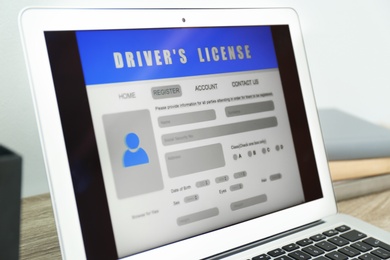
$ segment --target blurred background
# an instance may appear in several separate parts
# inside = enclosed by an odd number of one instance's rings
[[[0,143],[23,156],[23,171],[22,196],[25,197],[49,192],[37,125],[23,52],[18,24],[19,13],[24,9],[31,6],[38,7],[143,7],[147,6],[152,7],[290,7],[295,9],[300,19],[314,91],[319,108],[337,108],[374,123],[390,126],[390,1],[386,0],[265,0],[246,0],[234,1],[230,0],[196,1],[161,1],[113,0],[109,1],[97,0],[72,1],[58,0],[0,0]]]

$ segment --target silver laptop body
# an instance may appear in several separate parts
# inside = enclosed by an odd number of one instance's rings
[[[20,14],[20,27],[42,143],[63,259],[201,259],[205,258],[252,259],[309,259],[319,257],[323,259],[343,259],[347,250],[355,252],[358,243],[372,243],[373,250],[385,251],[390,239],[389,233],[337,212],[330,178],[297,14],[292,9],[151,9],[49,9],[30,8]],[[342,255],[338,249],[331,250],[328,244],[335,245],[335,235],[347,241]],[[367,259],[373,255],[360,252],[356,257]]]

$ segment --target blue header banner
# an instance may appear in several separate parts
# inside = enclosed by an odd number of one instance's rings
[[[81,31],[76,33],[86,85],[102,84],[155,79],[192,76],[277,68],[277,62],[270,27],[260,26],[254,27],[192,28],[158,29],[133,30]]]

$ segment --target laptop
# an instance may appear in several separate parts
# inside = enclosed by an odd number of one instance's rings
[[[32,9],[23,10],[20,16],[20,26],[42,144],[62,255],[64,259],[255,259],[343,259],[348,256],[364,259],[384,258],[389,251],[390,234],[354,218],[337,213],[304,47],[297,14],[291,9]]]

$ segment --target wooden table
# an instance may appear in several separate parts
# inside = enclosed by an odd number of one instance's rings
[[[20,259],[36,260],[47,260],[61,259],[61,257],[50,198],[50,194],[46,194],[22,199],[21,234]],[[365,196],[353,199],[342,201],[338,203],[339,211],[354,216],[386,230],[390,232],[390,190],[379,193]]]

